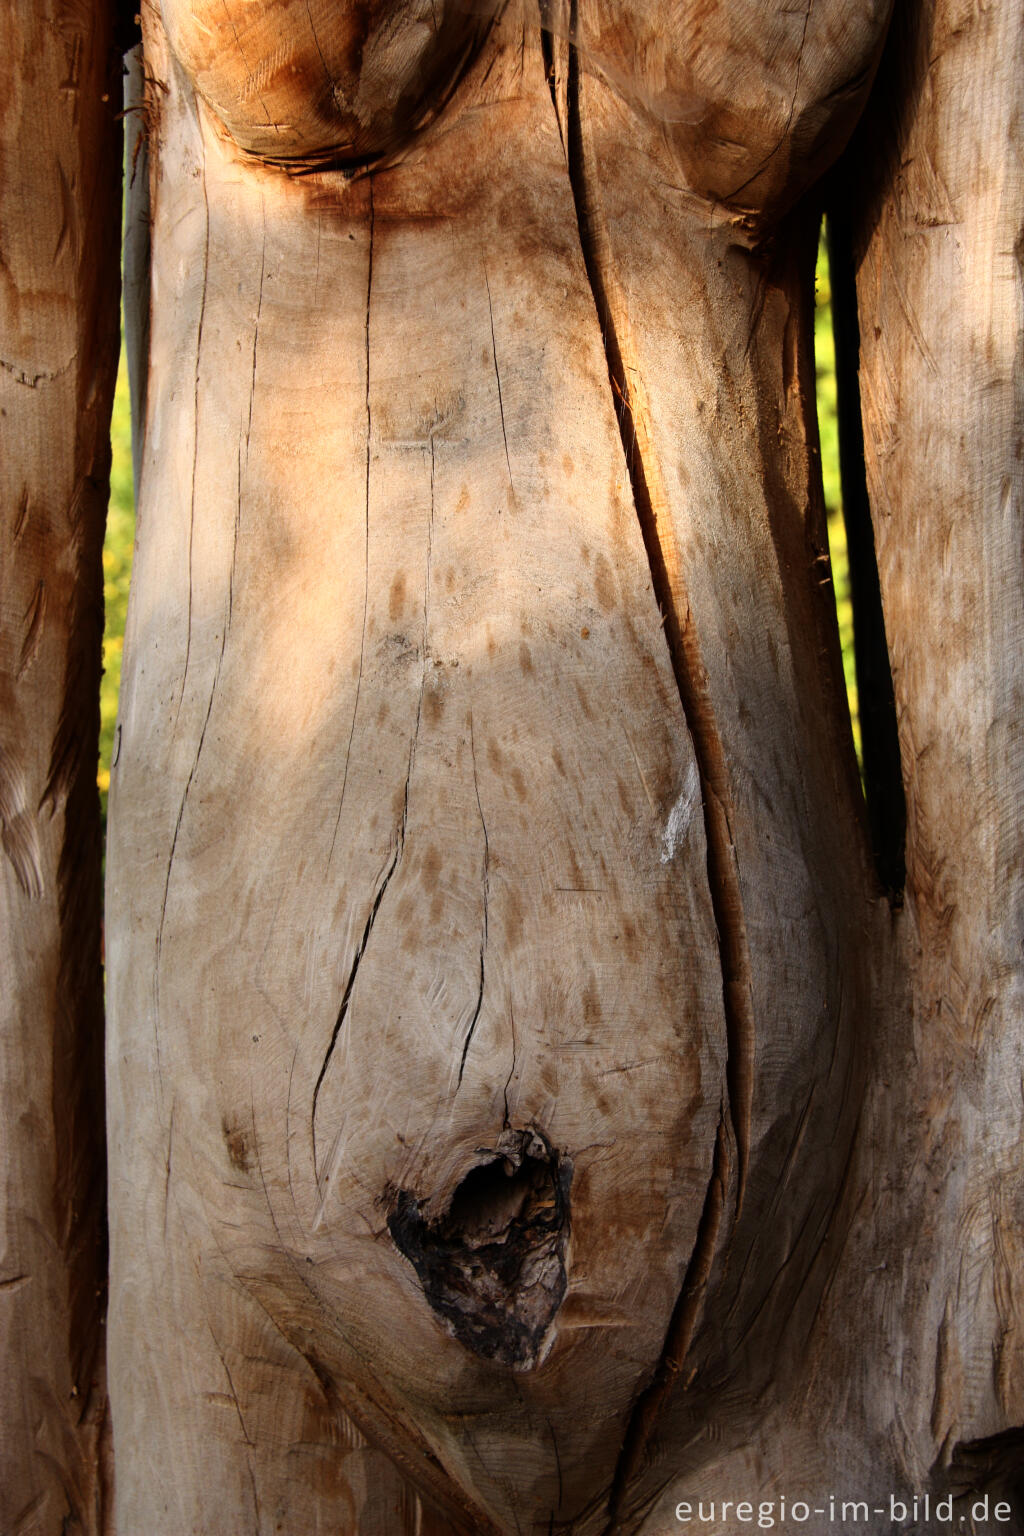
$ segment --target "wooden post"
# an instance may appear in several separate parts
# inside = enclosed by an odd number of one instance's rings
[[[99,1534],[110,1529],[103,1326],[106,1266],[99,802],[96,785],[100,652],[103,622],[101,550],[109,473],[109,420],[118,346],[120,191],[120,68],[109,5],[17,0],[0,13],[0,533],[3,542],[0,615],[0,1156],[0,1530]]]
[[[962,1529],[1023,1530],[1021,880],[1021,21],[1010,4],[925,0],[888,4],[665,6],[639,0],[518,0],[509,6],[144,0],[146,183],[135,186],[132,283],[140,519],[111,798],[108,888],[111,1305],[109,1353],[118,1536],[277,1531],[355,1536],[666,1536],[680,1503],[714,1505],[703,1532],[734,1532],[740,1504],[818,1508],[829,1531],[930,1522],[912,1500],[950,1495]],[[97,509],[112,353],[111,191],[91,192],[113,139],[77,11],[39,20],[18,7],[4,34],[20,91],[78,109],[67,158],[12,109],[0,195],[18,237],[2,388],[19,453],[5,459],[5,708],[0,765],[9,957],[16,1007],[2,1089],[18,1257],[1,1276],[16,1383],[3,1421],[12,1528],[103,1530],[97,1150],[81,1117],[100,1089],[69,1063],[96,1060],[95,830],[85,803],[95,709]],[[813,395],[812,267],[825,197],[850,266],[846,400],[858,354],[866,465],[861,559],[878,563],[874,716],[897,729],[907,819],[860,797],[831,607]],[[47,1385],[19,1398],[39,1336]],[[897,791],[873,765],[868,794]]]

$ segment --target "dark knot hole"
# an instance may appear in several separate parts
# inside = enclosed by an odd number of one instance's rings
[[[457,1187],[445,1212],[433,1219],[425,1215],[426,1202],[405,1191],[390,1192],[388,1226],[397,1248],[413,1266],[428,1302],[450,1334],[479,1356],[521,1369],[529,1369],[541,1359],[566,1288],[565,1252],[569,1233],[569,1193],[572,1165],[536,1131],[506,1132],[488,1159],[471,1169]]]

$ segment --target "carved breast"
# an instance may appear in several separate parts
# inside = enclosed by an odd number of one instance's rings
[[[785,209],[832,161],[854,123],[871,80],[886,30],[891,0],[868,0],[855,6],[836,0],[791,4],[767,4],[762,0],[596,0],[580,0],[574,38],[582,60],[664,130],[688,188],[702,197],[751,214]]]
[[[569,0],[525,9],[524,31],[543,31],[574,49],[584,69],[600,77],[639,115],[654,120],[668,139],[685,183],[695,195],[752,214],[783,209],[824,169],[855,119],[872,76],[891,8],[888,0],[869,0],[854,9],[840,0],[804,6],[717,0]],[[488,0],[226,0],[162,0],[163,17],[172,47],[200,93],[241,148],[263,159],[301,168],[359,167],[401,149],[445,107],[503,6]]]
[[[486,18],[469,6],[436,0],[285,0],[163,0],[162,15],[173,50],[203,97],[240,147],[263,159],[299,166],[357,165],[377,158],[401,145],[440,110],[469,63],[487,30]]]

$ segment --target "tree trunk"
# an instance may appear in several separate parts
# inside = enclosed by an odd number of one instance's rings
[[[1024,190],[1020,173],[1024,32],[1016,8],[931,0],[898,10],[874,104],[851,154],[849,183],[861,337],[860,378],[867,482],[892,668],[907,811],[906,904],[893,928],[886,1007],[864,1112],[855,1180],[859,1213],[834,1296],[829,1336],[838,1345],[858,1304],[871,1323],[860,1349],[901,1366],[872,1378],[864,1410],[880,1443],[896,1441],[895,1462],[907,1485],[946,1480],[1009,1497],[1018,1529],[1024,1520],[1024,1266],[1020,1166],[1024,1121],[1021,942],[1024,889],[1022,690],[1022,460],[1024,456],[1022,281]]]
[[[0,508],[3,549],[0,626],[0,973],[3,979],[0,1119],[4,1182],[0,1198],[0,1530],[13,1533],[99,1532],[107,1529],[103,1320],[106,1284],[104,1197],[100,833],[96,775],[102,605],[101,550],[109,471],[109,420],[117,358],[118,248],[120,193],[119,68],[107,6],[21,0],[0,13]]]
[[[676,7],[606,0],[392,6],[144,0],[146,173],[134,178],[129,259],[140,515],[111,797],[107,900],[111,1276],[109,1361],[118,1532],[660,1536],[692,1521],[719,1534],[804,1500],[810,1529],[935,1528],[919,1499],[956,1495],[953,1528],[1024,1530],[1019,1149],[1022,1103],[1020,978],[1021,246],[1019,17],[1006,5],[927,0],[887,3]],[[852,748],[831,594],[814,408],[813,275],[820,206],[833,207],[848,500],[866,717],[866,808]],[[859,387],[867,468],[857,488]]]

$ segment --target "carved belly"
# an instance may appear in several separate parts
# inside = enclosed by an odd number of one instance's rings
[[[647,564],[555,125],[512,100],[466,129],[474,185],[391,171],[309,204],[308,183],[240,184],[227,151],[207,136],[208,222],[162,216],[174,230],[179,296],[154,315],[153,349],[181,360],[156,376],[133,602],[117,798],[121,844],[114,866],[161,864],[166,874],[132,941],[159,954],[156,995],[118,1004],[154,1042],[165,1078],[178,1084],[174,1125],[215,1230],[238,1230],[240,1208],[263,1238],[228,1261],[276,1317],[284,1295],[291,1338],[311,1338],[349,1406],[371,1391],[406,1435],[422,1433],[454,1469],[468,1453],[449,1416],[471,1413],[477,1445],[507,1432],[509,1367],[523,1380],[517,1438],[528,1474],[554,1508],[559,1470],[543,1420],[562,1444],[589,1399],[586,1441],[611,1475],[638,1379],[660,1351],[702,1215],[723,1107],[726,1042],[698,775]],[[528,142],[537,176],[512,187],[483,169],[494,132]],[[143,637],[162,611],[169,640],[147,655]],[[630,1298],[643,1289],[649,1321],[630,1320]],[[196,1087],[211,1084],[217,1109],[202,1110]],[[563,1469],[567,1499],[586,1469]]]

